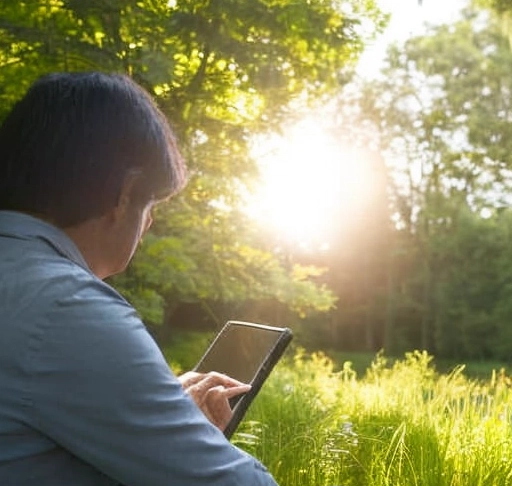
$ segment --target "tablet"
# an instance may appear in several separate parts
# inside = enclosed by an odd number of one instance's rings
[[[261,388],[264,382],[292,339],[292,333],[290,329],[238,321],[228,321],[220,331],[194,369],[194,371],[204,373],[212,371],[220,372],[245,383],[251,384],[251,390],[244,394],[239,395],[229,400],[233,411],[233,416],[223,434],[229,439],[241,421],[250,404]]]

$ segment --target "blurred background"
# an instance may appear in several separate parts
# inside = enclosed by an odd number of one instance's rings
[[[311,350],[397,354],[420,348],[442,359],[508,362],[512,353],[512,214],[510,210],[512,106],[511,0],[411,0],[168,0],[4,0],[0,5],[0,119],[38,76],[49,71],[99,70],[128,73],[153,95],[176,131],[191,172],[186,191],[157,210],[154,225],[127,272],[111,281],[138,309],[153,334],[164,347],[181,338],[183,331],[211,334],[229,319],[248,320],[293,328],[297,344]]]

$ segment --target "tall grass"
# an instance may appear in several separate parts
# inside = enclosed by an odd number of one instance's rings
[[[465,377],[463,367],[459,367],[449,374],[438,374],[432,366],[431,357],[421,352],[407,353],[404,359],[388,364],[384,356],[378,355],[364,376],[358,377],[348,362],[341,371],[334,371],[333,362],[321,354],[308,355],[299,351],[294,358],[278,365],[254,402],[233,441],[258,457],[267,465],[282,486],[415,486],[502,486],[512,484],[512,396],[509,378],[503,373],[495,373],[486,381],[477,381]]]

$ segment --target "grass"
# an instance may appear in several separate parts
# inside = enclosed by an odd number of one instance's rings
[[[442,373],[435,368],[432,357],[423,352],[410,352],[400,359],[389,360],[383,355],[375,355],[362,374],[348,361],[339,365],[322,353],[309,354],[298,350],[277,365],[248,412],[246,418],[233,438],[233,442],[263,460],[281,486],[500,486],[512,484],[512,382],[505,371],[489,372],[486,378],[468,377],[464,366],[450,366],[450,372]]]
[[[297,355],[294,360],[277,368],[253,405],[241,430],[242,445],[266,463],[281,485],[406,486],[484,486],[512,484],[512,433],[510,426],[512,398],[509,380],[505,375],[494,375],[486,384],[465,378],[461,367],[446,375],[438,375],[431,366],[431,357],[424,353],[415,352],[389,366],[383,357],[377,357],[365,376],[359,379],[349,365],[335,373],[332,361],[321,355]],[[244,434],[248,434],[253,440],[248,444]]]
[[[448,374],[462,365],[464,366],[464,374],[469,377],[479,379],[488,379],[494,370],[504,369],[508,374],[512,373],[512,363],[486,360],[461,361],[451,359],[442,359],[436,358],[431,363],[439,372]],[[328,356],[336,363],[338,368],[347,362],[351,363],[353,368],[359,376],[364,375],[366,371],[371,365],[375,358],[375,353],[363,352],[352,352],[325,350],[324,353]],[[394,357],[388,356],[389,363],[402,358],[402,356],[396,356]]]

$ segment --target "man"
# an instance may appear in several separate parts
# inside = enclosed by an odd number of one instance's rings
[[[229,443],[222,434],[231,414],[227,399],[248,390],[248,386],[222,375],[188,373],[176,379],[132,307],[102,279],[124,270],[142,237],[151,224],[151,207],[179,191],[185,183],[185,170],[170,127],[147,93],[125,76],[96,73],[52,74],[39,79],[13,109],[0,128],[0,484],[4,486],[195,485],[253,485],[276,486],[274,480],[258,461]]]

